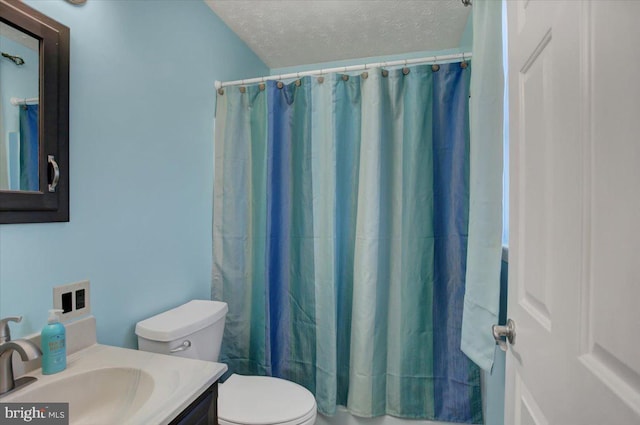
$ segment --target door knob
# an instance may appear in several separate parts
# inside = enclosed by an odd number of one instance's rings
[[[515,345],[516,334],[515,323],[512,319],[508,319],[507,324],[505,325],[492,325],[492,333],[494,338],[496,342],[499,346],[502,351],[507,351],[507,346],[506,341],[508,341],[510,345]]]

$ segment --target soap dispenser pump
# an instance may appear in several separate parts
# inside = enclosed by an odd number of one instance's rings
[[[54,374],[60,372],[66,368],[66,331],[64,325],[59,321],[58,314],[63,312],[63,310],[57,309],[51,309],[49,312],[48,324],[42,330],[41,335],[42,357],[42,373],[45,375]]]

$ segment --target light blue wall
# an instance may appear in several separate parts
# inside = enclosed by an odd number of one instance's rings
[[[64,1],[27,0],[28,4],[71,28],[70,143],[70,223],[0,225],[0,316],[24,314],[24,321],[12,327],[15,336],[38,332],[47,319],[46,311],[51,307],[53,286],[90,278],[92,308],[98,324],[98,342],[135,348],[134,324],[141,319],[194,298],[209,298],[211,262],[211,219],[213,160],[214,81],[265,75],[270,70],[236,37],[202,1],[90,1],[78,8]]]

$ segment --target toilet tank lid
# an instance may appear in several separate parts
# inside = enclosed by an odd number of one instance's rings
[[[150,340],[163,342],[172,341],[191,334],[211,325],[224,317],[228,310],[227,304],[223,302],[204,300],[192,300],[192,301],[139,322],[136,324],[135,333],[140,337]]]

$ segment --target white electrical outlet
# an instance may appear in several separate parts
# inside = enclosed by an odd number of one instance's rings
[[[72,319],[90,314],[90,284],[89,280],[53,287],[53,308],[63,310],[63,313],[59,316],[63,322]]]

